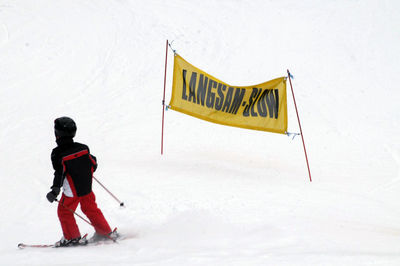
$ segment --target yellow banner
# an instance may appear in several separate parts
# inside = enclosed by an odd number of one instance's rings
[[[221,81],[190,64],[177,54],[175,54],[172,94],[171,100],[169,105],[171,109],[211,122],[231,126],[256,130],[266,131],[284,134],[287,130],[287,108],[286,85],[286,78],[282,77],[253,86],[231,86]]]

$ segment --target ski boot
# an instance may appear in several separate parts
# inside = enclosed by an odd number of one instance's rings
[[[54,247],[67,247],[72,246],[85,245],[89,242],[88,241],[86,238],[87,235],[83,236],[85,237],[80,237],[68,240],[63,237],[58,241],[54,244]]]
[[[103,235],[96,232],[94,234],[89,240],[90,243],[94,243],[95,242],[111,240],[115,242],[119,235],[117,232],[117,228],[116,227],[113,231],[106,235]]]

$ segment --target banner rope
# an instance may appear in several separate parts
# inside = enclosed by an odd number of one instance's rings
[[[299,133],[285,132],[285,134],[290,138],[291,136],[293,141],[295,137],[301,134]]]
[[[173,39],[173,41],[168,43],[168,45],[174,54],[175,56],[177,54],[175,49],[172,48],[172,44],[174,41]]]
[[[170,49],[171,49],[174,54],[174,57],[177,53],[176,52],[176,49],[173,49],[172,44],[174,41],[173,39],[170,43],[168,40],[168,45]],[[165,108],[165,111],[168,111],[171,106],[166,104],[165,103],[165,99],[164,101],[163,99],[162,104]]]
[[[285,132],[285,133],[289,138],[291,137],[293,141],[295,138],[295,137],[301,135],[300,133],[294,132],[296,133],[289,132]],[[288,76],[289,77],[285,77],[285,81],[286,80],[290,77],[292,79],[294,79],[294,77],[289,71]]]

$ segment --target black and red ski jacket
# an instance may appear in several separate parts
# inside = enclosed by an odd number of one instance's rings
[[[96,157],[90,154],[89,146],[80,143],[74,142],[72,138],[61,138],[56,140],[58,146],[53,149],[51,156],[52,164],[55,171],[54,174],[53,187],[63,188],[65,195],[69,197],[83,196],[89,194],[92,190],[92,183],[93,173],[97,167]]]

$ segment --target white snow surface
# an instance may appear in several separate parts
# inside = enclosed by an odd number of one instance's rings
[[[356,265],[400,265],[400,109],[400,1],[378,0],[296,1],[228,0],[213,1],[155,0],[139,1],[129,0],[1,0],[0,5],[0,214],[0,265]],[[283,135],[215,125],[174,111],[165,112],[165,155],[160,155],[162,101],[164,74],[165,44],[168,38],[181,56],[196,66],[230,84],[237,85],[257,84],[286,74],[288,68],[294,76],[293,84],[314,182],[309,182],[301,138],[291,139]],[[56,212],[57,203],[50,204],[45,197],[52,183],[53,172],[50,160],[51,149],[55,147],[53,121],[59,116],[71,116],[78,125],[76,141],[88,144],[100,164],[95,176],[125,204],[124,209],[95,182],[93,187],[99,205],[110,224],[128,238],[116,244],[65,249],[17,249],[17,243],[46,244],[57,242],[62,234]],[[299,132],[293,101],[288,89],[289,132]],[[173,55],[169,49],[166,99],[168,103],[171,93]],[[82,233],[93,233],[91,226],[76,218]]]

